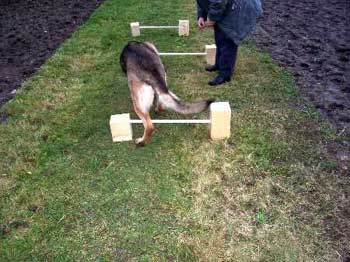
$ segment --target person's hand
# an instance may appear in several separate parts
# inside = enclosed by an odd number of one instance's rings
[[[198,21],[198,25],[199,29],[204,29],[205,25],[205,19],[203,17],[199,17]]]
[[[208,19],[205,23],[205,27],[213,27],[215,24],[215,22]]]

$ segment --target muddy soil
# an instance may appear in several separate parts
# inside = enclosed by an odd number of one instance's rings
[[[23,81],[30,76],[37,72],[41,65],[53,54],[60,44],[74,32],[78,26],[88,19],[89,15],[94,11],[103,0],[72,0],[68,1],[64,0],[0,0],[0,106],[12,98]],[[5,115],[1,115],[0,121],[4,119]]]
[[[337,130],[350,134],[350,15],[350,0],[310,0],[306,1],[284,0],[264,0],[264,14],[259,23],[254,39],[260,48],[270,53],[273,58],[289,69],[295,75],[298,86],[302,88],[303,92],[328,119]]]

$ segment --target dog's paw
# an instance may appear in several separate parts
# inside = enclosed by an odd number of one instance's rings
[[[145,146],[145,141],[141,138],[137,138],[135,141],[136,146],[141,147]]]

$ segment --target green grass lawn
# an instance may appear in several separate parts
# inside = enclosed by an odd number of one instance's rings
[[[145,148],[136,148],[132,142],[112,143],[108,122],[111,114],[133,112],[126,79],[119,66],[119,54],[126,42],[131,40],[129,22],[136,21],[146,24],[177,24],[178,19],[191,19],[191,37],[178,38],[176,30],[144,31],[139,39],[154,42],[160,51],[188,51],[201,52],[206,44],[213,43],[212,32],[197,32],[195,1],[165,0],[106,0],[87,22],[64,43],[38,74],[27,81],[16,97],[1,110],[11,116],[8,121],[0,125],[0,261],[267,261],[338,261],[347,241],[338,234],[337,212],[343,195],[349,194],[349,180],[337,174],[337,163],[328,158],[323,145],[336,134],[323,122],[313,107],[302,100],[295,87],[291,75],[274,63],[268,55],[262,53],[248,40],[241,45],[234,81],[216,89],[207,87],[206,82],[213,75],[204,72],[204,57],[165,57],[163,61],[167,68],[170,87],[180,97],[189,102],[208,97],[230,102],[233,112],[231,137],[225,141],[215,142],[209,140],[206,126],[172,125],[157,126],[151,142]],[[178,114],[166,112],[161,118],[183,118]],[[143,128],[139,125],[134,128],[135,137],[143,132]],[[206,112],[197,117],[206,118]]]

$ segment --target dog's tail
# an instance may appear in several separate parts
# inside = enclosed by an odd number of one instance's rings
[[[212,102],[214,102],[214,100],[205,100],[193,103],[188,103],[181,100],[173,93],[172,93],[169,89],[167,93],[162,93],[158,94],[159,101],[161,105],[178,113],[185,114],[194,114],[199,113],[207,109]]]
[[[213,99],[198,101],[200,102],[190,103],[183,101],[174,94],[168,87],[166,82],[162,76],[161,78],[159,72],[155,73],[153,71],[153,77],[148,79],[148,84],[152,86],[154,90],[158,97],[160,104],[167,109],[169,109],[182,114],[194,114],[199,113],[207,109],[214,100]]]

